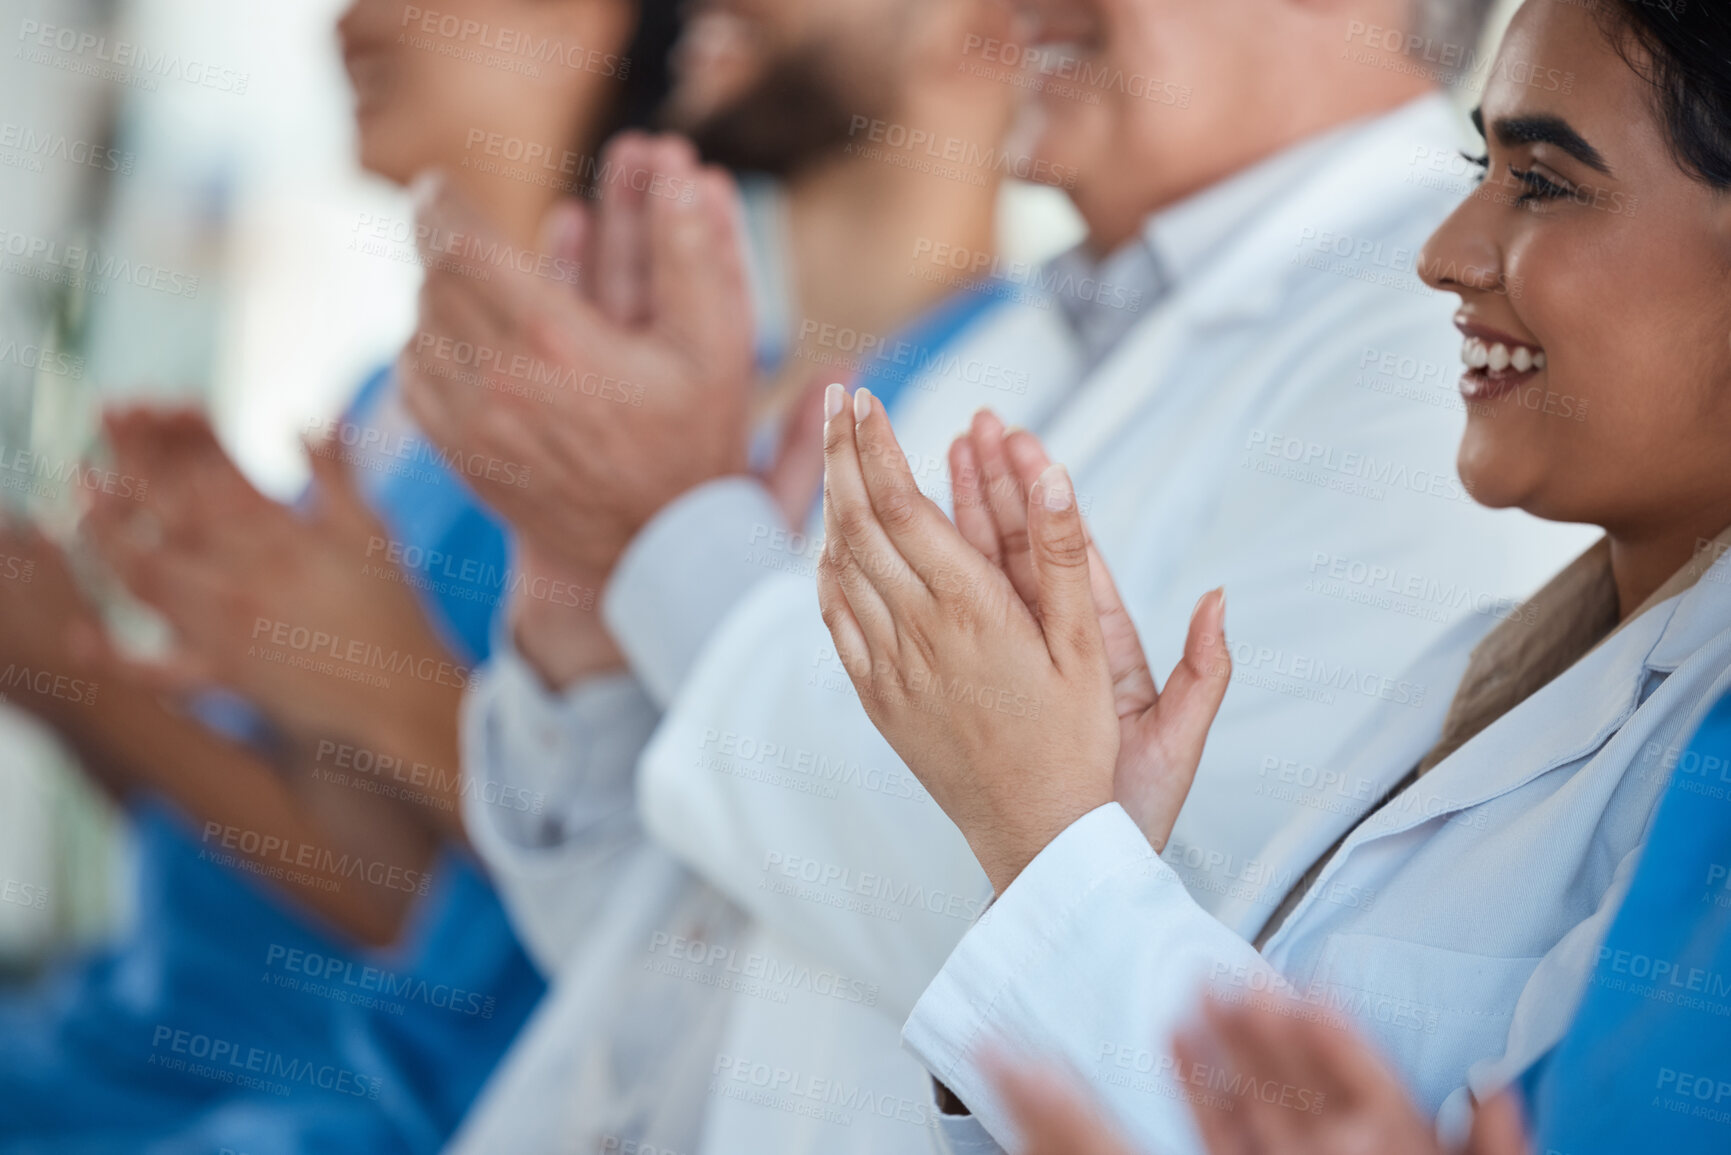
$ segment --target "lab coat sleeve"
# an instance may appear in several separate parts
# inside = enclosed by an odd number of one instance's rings
[[[785,527],[785,518],[765,488],[752,478],[736,477],[709,482],[685,494],[659,512],[634,538],[608,581],[601,609],[611,632],[653,700],[663,708],[674,699],[706,642],[731,609],[770,572],[764,565],[785,556],[791,536]]]
[[[1223,990],[1286,989],[1281,978],[1248,943],[1202,910],[1121,807],[1113,802],[1077,820],[1039,854],[971,929],[925,992],[904,1028],[904,1042],[928,1069],[974,1111],[981,1124],[1007,1150],[1019,1149],[1018,1137],[981,1061],[989,1054],[1062,1062],[1084,1078],[1140,1149],[1175,1154],[1201,1150],[1186,1096],[1207,1093],[1208,1071],[1180,1070],[1170,1056],[1170,1038],[1194,1014],[1202,984],[1217,981]]]
[[[820,614],[813,580],[805,575],[777,574],[760,583],[717,630],[645,753],[640,778],[643,820],[658,841],[780,938],[880,988],[879,1009],[899,1023],[990,897],[990,885],[959,832],[873,726],[838,659]]]
[[[628,675],[605,676],[582,682],[563,693],[552,693],[504,638],[463,706],[463,816],[466,831],[501,893],[518,932],[538,967],[549,976],[558,972],[610,896],[615,868],[646,841],[635,805],[635,766],[660,714],[635,678]]]

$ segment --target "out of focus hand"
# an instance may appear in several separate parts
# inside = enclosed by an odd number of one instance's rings
[[[1448,1155],[1429,1122],[1420,1116],[1402,1085],[1357,1032],[1298,1003],[1260,1001],[1238,1006],[1207,1003],[1200,1024],[1175,1039],[1176,1079],[1190,1094],[1191,1109],[1210,1155]],[[1086,1095],[1058,1074],[1002,1064],[993,1076],[1026,1140],[1028,1155],[1132,1155],[1133,1148],[1096,1114]],[[1480,1107],[1461,1155],[1528,1155],[1519,1106],[1507,1092]]]
[[[1157,687],[1133,623],[1103,560],[1090,539],[1086,548],[1094,607],[1098,616],[1120,734],[1113,795],[1137,823],[1157,851],[1165,847],[1198,766],[1208,732],[1229,684],[1231,661],[1224,637],[1224,590],[1206,593],[1194,611],[1182,659],[1162,691]],[[981,410],[966,433],[952,443],[950,458],[956,524],[965,538],[1004,573],[1033,614],[1040,614],[1040,589],[1029,534],[1034,486],[1052,463],[1036,438],[1023,430],[1008,434],[995,416]]]
[[[627,544],[657,511],[688,490],[715,478],[747,472],[748,397],[754,376],[751,318],[731,180],[718,170],[700,167],[691,146],[683,140],[626,134],[609,146],[602,165],[608,181],[596,217],[571,203],[556,210],[544,248],[583,256],[582,292],[504,263],[473,258],[502,244],[444,182],[431,182],[420,211],[427,267],[418,330],[398,362],[407,403],[422,427],[438,444],[501,467],[473,480],[479,492],[543,558],[595,586],[602,585]]]
[[[62,551],[32,525],[11,523],[0,516],[0,695],[52,722],[66,716],[75,708],[95,706],[103,674],[93,649],[102,629],[95,612],[80,592]]]
[[[389,746],[401,754],[431,727],[450,727],[468,674],[438,639],[404,576],[387,557],[388,533],[356,492],[349,470],[331,446],[310,447],[315,486],[312,507],[304,516],[261,495],[226,456],[204,416],[192,412],[136,409],[109,414],[106,424],[119,466],[150,481],[144,502],[97,497],[86,520],[95,541],[130,591],[165,616],[176,635],[173,655],[142,670],[169,691],[219,684],[247,697],[281,727],[304,738],[341,736]]]
[[[1058,466],[1040,478],[1029,505],[1029,531],[1039,614],[1030,611],[1005,574],[965,540],[936,505],[919,492],[880,403],[861,389],[850,411],[840,386],[831,386],[826,402],[825,548],[818,574],[821,605],[838,653],[871,719],[965,836],[999,893],[1056,836],[1083,815],[1110,800],[1119,739],[1104,645],[1090,587],[1086,538],[1068,478]]]

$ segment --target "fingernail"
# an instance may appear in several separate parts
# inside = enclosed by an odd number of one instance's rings
[[[856,422],[863,422],[870,414],[872,406],[872,396],[868,388],[860,387],[854,393],[854,413]]]
[[[831,383],[826,387],[825,405],[826,420],[833,418],[840,414],[844,406],[846,393],[844,385],[837,383]]]
[[[1073,489],[1066,470],[1061,464],[1053,464],[1043,471],[1037,483],[1041,490],[1041,502],[1045,509],[1052,512],[1061,512],[1069,509],[1073,503]]]

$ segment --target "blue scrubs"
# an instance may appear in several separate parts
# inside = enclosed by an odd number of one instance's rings
[[[279,1153],[431,1153],[442,1146],[542,994],[544,984],[519,946],[497,896],[474,866],[456,854],[445,854],[399,945],[379,952],[358,948],[333,938],[263,883],[203,859],[197,827],[163,803],[144,803],[134,813],[138,871],[137,921],[122,940],[51,975],[24,997],[0,998],[0,1152]],[[459,478],[424,456],[399,474],[358,474],[362,490],[400,544],[473,563],[464,583],[433,583],[420,596],[448,644],[472,666],[486,659],[493,616],[502,602],[507,562],[506,532]],[[390,397],[390,374],[383,370],[366,382],[345,420],[366,427]]]
[[[1662,1152],[1673,1155],[1731,1151],[1731,697],[1716,705],[1688,747],[1673,759],[1674,769],[1627,896],[1608,933],[1576,1017],[1565,1039],[1523,1080],[1538,1138],[1535,1151],[1587,1155]]]

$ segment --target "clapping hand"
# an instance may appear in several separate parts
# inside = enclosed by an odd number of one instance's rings
[[[1112,702],[1121,732],[1114,775],[1114,797],[1134,819],[1157,851],[1164,849],[1201,757],[1207,734],[1229,683],[1231,659],[1224,637],[1224,590],[1205,593],[1194,611],[1183,657],[1162,690],[1158,689],[1137,632],[1105,564],[1090,539],[1087,548],[1088,570],[1112,686]],[[980,411],[967,432],[952,443],[950,461],[956,525],[967,541],[1002,570],[1032,614],[1039,615],[1040,595],[1029,535],[1032,491],[1051,463],[1039,441],[1027,431],[1008,432],[992,413]]]
[[[227,456],[204,416],[191,411],[137,408],[109,413],[106,427],[120,468],[150,482],[143,502],[98,496],[85,525],[126,587],[167,619],[176,638],[173,652],[163,660],[138,664],[137,673],[171,693],[215,684],[245,695],[285,731],[307,740],[341,736],[401,755],[416,753],[429,734],[454,733],[456,709],[468,675],[436,635],[415,594],[388,560],[388,532],[360,497],[349,469],[332,446],[309,446],[315,487],[309,509],[300,513],[259,494]]]
[[[1138,819],[1156,846],[1163,843],[1195,772],[1206,733],[1224,692],[1229,663],[1221,630],[1222,598],[1217,594],[1198,605],[1183,661],[1164,694],[1157,692],[1103,567],[1094,556],[1069,478],[1061,466],[1045,466],[1028,486],[1017,523],[1006,519],[988,545],[980,483],[956,503],[966,536],[917,487],[880,404],[862,389],[848,406],[841,386],[831,386],[826,402],[825,550],[819,570],[820,602],[837,651],[874,723],[963,833],[997,891],[1002,892],[1036,854],[1080,816],[1117,797],[1120,766],[1132,765],[1146,804]],[[962,449],[957,474],[967,473],[968,451]]]
[[[418,329],[398,362],[406,400],[418,423],[439,445],[501,468],[473,473],[475,487],[547,564],[557,564],[578,583],[599,588],[636,532],[670,501],[707,480],[747,473],[749,402],[754,375],[753,329],[731,180],[719,170],[700,166],[688,141],[623,134],[607,148],[602,164],[603,196],[594,213],[570,201],[553,211],[534,267],[581,268],[578,286],[469,254],[496,253],[502,244],[444,182],[428,182],[419,212],[427,270]]]

